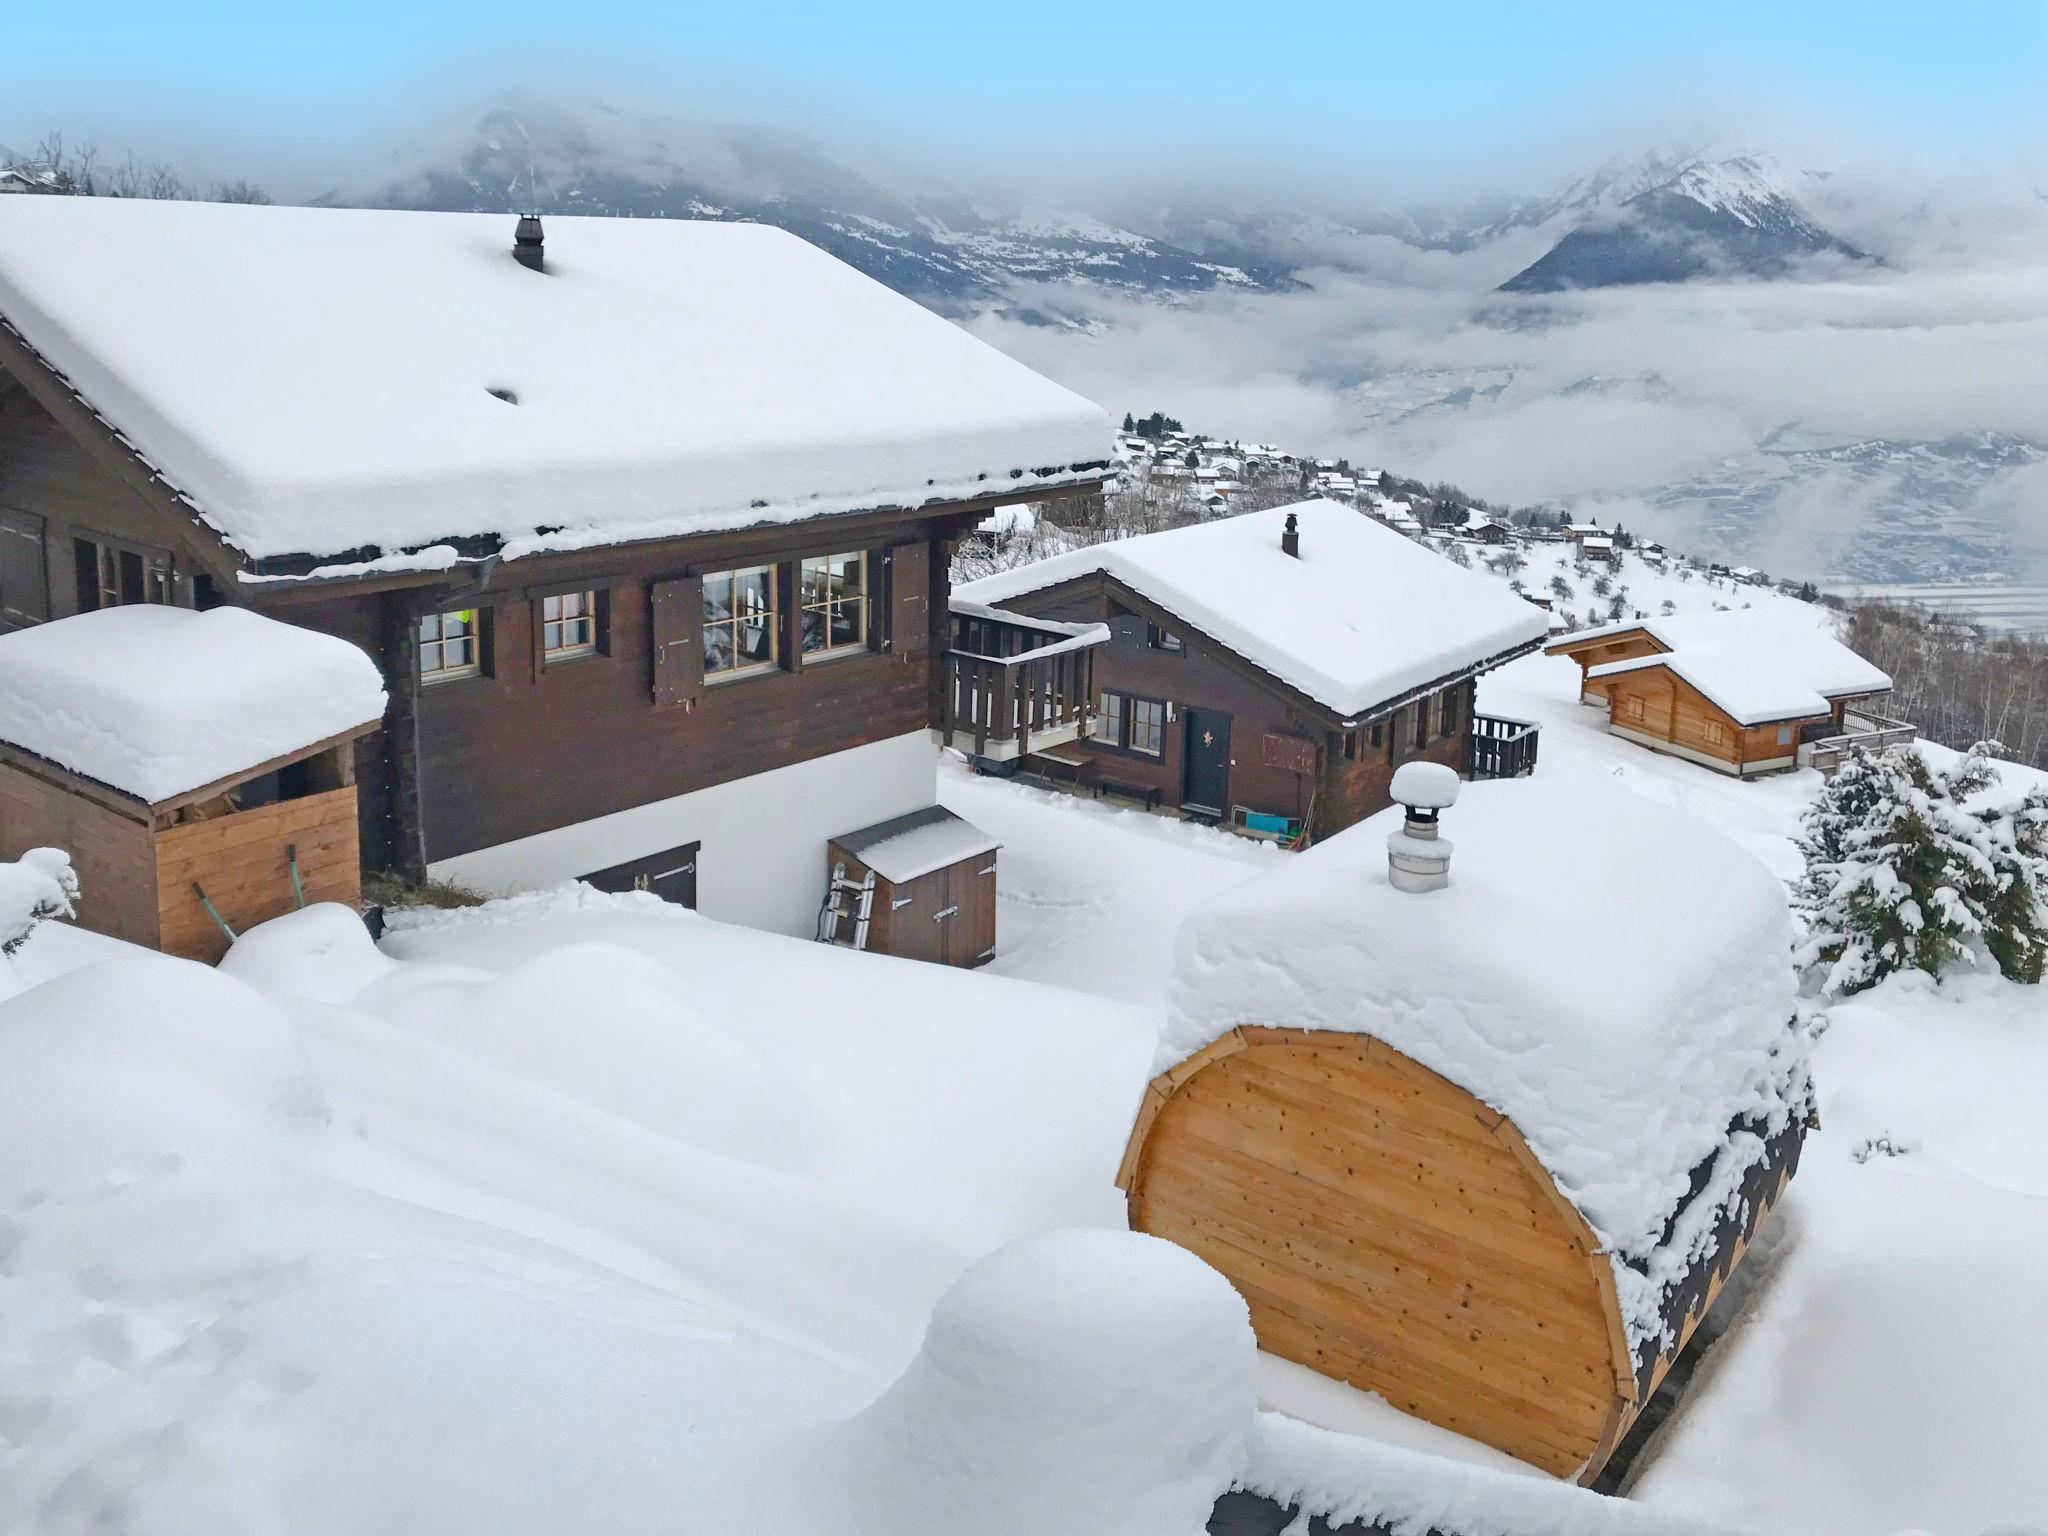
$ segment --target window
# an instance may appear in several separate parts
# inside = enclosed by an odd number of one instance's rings
[[[865,553],[851,553],[804,559],[801,569],[801,617],[802,651],[807,655],[829,655],[865,648],[868,630]]]
[[[1427,745],[1429,740],[1429,701],[1426,697],[1411,706],[1414,721],[1413,742],[1414,747],[1419,750]]]
[[[1791,745],[1793,736],[1792,728],[1788,726],[1781,726],[1777,732],[1777,745],[1782,746]]]
[[[1129,715],[1129,750],[1151,756],[1159,756],[1162,752],[1165,733],[1165,705],[1159,702],[1144,700],[1132,700]]]
[[[1172,653],[1180,653],[1185,649],[1180,636],[1153,622],[1148,627],[1148,644],[1151,648]]]
[[[1718,719],[1707,719],[1704,723],[1704,736],[1707,744],[1717,746],[1726,744],[1728,739],[1726,724]]]
[[[595,591],[580,591],[544,597],[541,602],[542,653],[544,662],[564,661],[595,654],[598,648],[598,600]]]
[[[1101,697],[1093,738],[1105,746],[1157,758],[1163,753],[1167,708],[1163,702],[1104,692]]]
[[[1644,721],[1645,715],[1644,700],[1639,696],[1630,696],[1625,701],[1625,715],[1627,719],[1636,722]]]
[[[760,566],[703,575],[703,646],[704,670],[707,678],[746,676],[775,666],[779,658],[775,566]]]
[[[480,631],[477,609],[422,615],[418,627],[419,671],[422,682],[431,683],[477,676],[481,671]]]
[[[76,539],[75,544],[78,607],[83,611],[140,603],[170,604],[173,600],[169,555],[122,547],[96,540]]]
[[[1123,742],[1124,701],[1121,695],[1104,692],[1100,698],[1100,705],[1094,731],[1094,739],[1116,747],[1121,747]]]

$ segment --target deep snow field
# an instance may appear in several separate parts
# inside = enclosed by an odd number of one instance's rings
[[[1192,906],[1287,856],[1210,830],[973,776],[949,764],[941,799],[1004,840],[998,961],[976,974],[840,952],[714,923],[646,899],[568,889],[401,923],[378,952],[344,913],[317,908],[252,932],[216,973],[46,923],[0,975],[0,1531],[149,1533],[1025,1531],[1014,1514],[1051,1482],[1085,1516],[1089,1491],[1138,1474],[1186,1501],[1232,1457],[1243,1360],[1224,1349],[1181,1360],[1145,1313],[1229,1331],[1228,1305],[1166,1254],[1026,1244],[969,1276],[918,1355],[935,1303],[984,1254],[1035,1233],[1123,1224],[1112,1176],[1153,1053],[1174,931]],[[1968,975],[1937,987],[1895,981],[1833,1009],[1816,1060],[1823,1124],[1727,1309],[1734,1319],[1635,1479],[1644,1510],[1762,1533],[1974,1536],[1997,1524],[2048,1522],[2048,1345],[2031,1323],[2048,1285],[2048,1003],[2027,989]],[[1499,1467],[1501,1460],[1304,1371],[1263,1362],[1257,1387],[1268,1403],[1375,1440],[1336,1441],[1267,1415],[1246,1432],[1268,1489],[1436,1489],[1439,1510],[1515,1510],[1525,1532],[1609,1529],[1580,1495],[1424,1460],[1385,1442]],[[1540,775],[1566,784],[1599,780],[1700,815],[1783,877],[1811,773],[1742,784],[1605,736],[1566,662],[1530,657],[1485,679],[1479,707],[1543,722]],[[1058,1310],[1040,1292],[1072,1299],[1097,1322],[1026,1359],[1002,1357],[977,1319]],[[1786,600],[1624,570],[1639,607]],[[1122,1402],[1129,1420],[1077,1419],[1091,1454],[1035,1424],[1096,1401]],[[1154,1456],[1134,1424],[1178,1403],[1189,1440]],[[943,1469],[980,1457],[982,1481],[966,1492]],[[1026,1386],[993,1408],[974,1389],[1016,1378]]]

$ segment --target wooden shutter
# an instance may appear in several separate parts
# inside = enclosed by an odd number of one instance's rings
[[[689,707],[704,695],[702,642],[703,620],[702,578],[692,575],[654,582],[650,588],[650,632],[652,652],[652,694],[656,707]]]
[[[0,623],[20,625],[41,622],[49,616],[42,519],[34,515],[0,508]]]
[[[892,649],[906,657],[920,656],[929,652],[932,622],[930,545],[912,544],[895,547],[889,551],[890,640]]]

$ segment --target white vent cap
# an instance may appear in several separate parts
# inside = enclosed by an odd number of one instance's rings
[[[1394,801],[1405,806],[1431,810],[1441,810],[1456,804],[1461,782],[1456,771],[1447,765],[1432,762],[1412,761],[1399,767],[1393,775],[1390,791]]]

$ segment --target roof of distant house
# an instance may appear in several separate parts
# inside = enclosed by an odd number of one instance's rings
[[[0,738],[59,766],[153,804],[377,723],[385,713],[386,697],[378,669],[363,651],[344,640],[228,606],[203,612],[161,605],[141,604],[102,609],[0,635]]]
[[[1552,648],[1642,631],[1668,650],[1659,654],[1592,667],[1587,676],[1595,678],[1666,666],[1740,723],[1753,725],[1828,714],[1831,700],[1885,692],[1893,686],[1890,676],[1833,637],[1824,611],[1775,603],[1767,607],[1715,610],[1626,621],[1573,632],[1552,642]]]
[[[407,549],[459,537],[498,537],[507,556],[1010,492],[1083,480],[1111,454],[1115,428],[1100,409],[797,237],[767,225],[684,220],[547,217],[544,272],[515,262],[510,216],[251,206],[119,199],[21,197],[0,207],[0,315],[174,486],[225,541],[249,557]]]
[[[958,594],[974,602],[998,605],[1022,595],[1100,572],[1341,716],[1352,719],[1428,684],[1533,646],[1548,634],[1544,616],[1492,579],[1459,567],[1351,509],[1325,499],[1083,548],[969,583]],[[1280,549],[1281,532],[1290,513],[1298,518],[1300,556],[1291,558]]]

